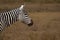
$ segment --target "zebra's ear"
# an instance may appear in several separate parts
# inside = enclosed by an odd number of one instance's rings
[[[22,6],[18,9],[20,10],[23,10],[24,9],[24,5],[20,5]]]

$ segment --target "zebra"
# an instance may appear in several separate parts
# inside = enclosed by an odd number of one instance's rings
[[[33,21],[32,20],[28,15],[27,13],[29,13],[25,11],[24,6],[26,5],[21,5],[19,8],[13,9],[12,10],[0,13],[0,31],[1,31],[7,26],[9,26],[19,20],[20,21],[28,25],[29,26],[33,25]]]

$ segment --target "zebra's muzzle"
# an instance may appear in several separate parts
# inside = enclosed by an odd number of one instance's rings
[[[32,26],[33,24],[33,20],[30,21],[32,22],[28,24],[28,26]]]

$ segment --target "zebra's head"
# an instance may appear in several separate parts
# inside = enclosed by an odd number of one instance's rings
[[[21,21],[29,26],[33,25],[33,21],[32,20],[28,15],[26,11],[24,9],[24,5],[20,5],[22,6],[18,9],[20,10],[19,20],[21,20]]]

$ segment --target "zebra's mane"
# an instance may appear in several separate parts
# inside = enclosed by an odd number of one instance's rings
[[[15,11],[19,9],[20,8],[13,8],[15,9],[5,10],[1,12],[0,13],[6,13],[11,11]]]

